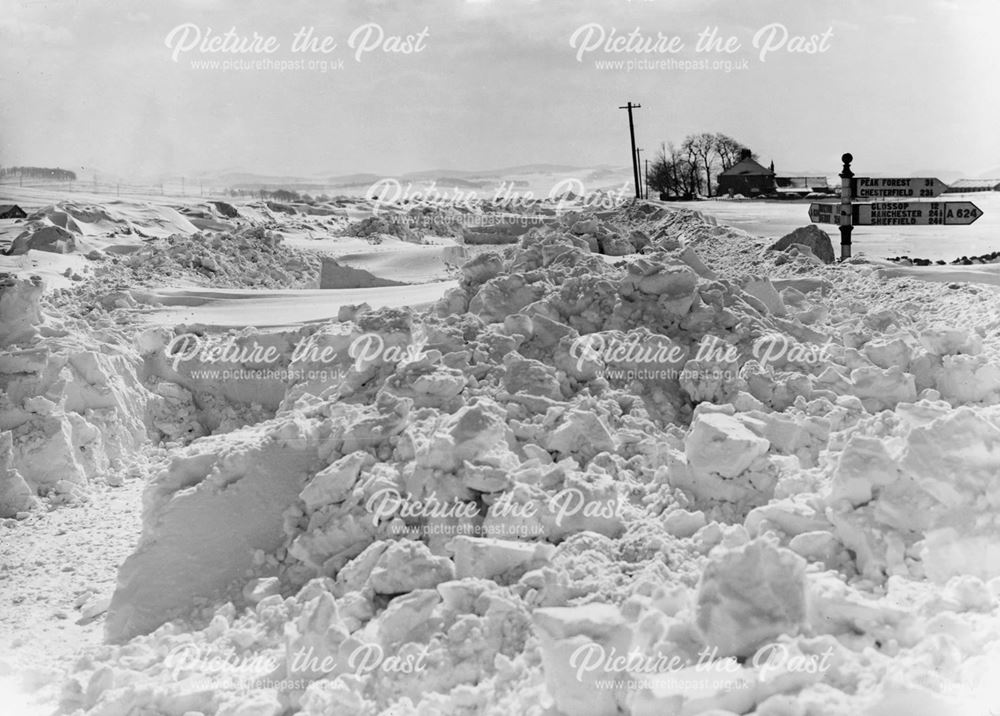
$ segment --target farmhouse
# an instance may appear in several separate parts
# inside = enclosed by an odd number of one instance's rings
[[[16,205],[12,205],[0,204],[0,219],[8,219],[25,218],[27,215],[25,211]]]
[[[718,195],[730,195],[741,194],[745,196],[755,196],[773,193],[775,189],[775,177],[773,169],[766,168],[753,159],[750,149],[744,149],[741,154],[741,160],[717,176]]]

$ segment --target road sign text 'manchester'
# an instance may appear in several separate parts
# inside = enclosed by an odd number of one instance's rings
[[[852,225],[967,225],[977,220],[983,213],[974,203],[966,201],[955,202],[876,202],[856,203],[851,206]],[[841,205],[830,203],[812,203],[809,212],[810,220],[817,223],[841,224]]]

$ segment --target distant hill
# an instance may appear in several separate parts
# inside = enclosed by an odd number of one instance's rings
[[[920,170],[888,172],[872,171],[861,172],[856,170],[855,174],[859,176],[876,177],[924,177],[928,178],[935,177],[947,184],[951,183],[960,178],[967,178],[969,174],[953,169],[920,169]],[[779,168],[775,172],[780,176],[827,176],[831,184],[839,183],[839,171],[821,170],[783,170]]]
[[[585,166],[549,163],[535,163],[485,170],[436,169],[394,174],[378,174],[370,172],[339,174],[332,172],[321,172],[298,175],[256,172],[243,166],[235,166],[216,171],[192,172],[185,177],[191,185],[201,182],[207,187],[231,188],[249,191],[284,189],[314,194],[344,191],[351,193],[362,192],[381,179],[396,179],[404,184],[425,185],[435,183],[440,188],[455,188],[465,190],[491,191],[502,184],[545,193],[554,185],[569,178],[580,179],[589,190],[616,187],[624,178],[631,180],[631,167],[604,164]],[[175,183],[181,181],[181,174],[169,180]],[[154,178],[153,183],[164,182],[166,178]]]
[[[912,172],[909,176],[920,177],[934,177],[939,178],[943,183],[950,184],[957,180],[969,176],[964,172],[952,169],[925,169]]]
[[[226,173],[206,175],[214,181],[228,185],[241,185],[245,186],[254,185],[266,186],[271,185],[291,186],[300,185],[313,185],[325,183],[326,179],[289,175],[275,175],[259,174],[251,172],[226,172]]]
[[[984,179],[991,179],[1000,178],[1000,164],[998,166],[986,171],[979,174],[977,178]]]
[[[521,165],[496,169],[476,171],[438,169],[413,172],[402,175],[402,178],[414,180],[472,178],[484,178],[531,174],[546,174],[576,172],[593,169],[597,167],[583,167],[570,165],[550,164],[539,164]]]

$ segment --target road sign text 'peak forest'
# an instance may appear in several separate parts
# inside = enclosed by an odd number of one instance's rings
[[[931,178],[909,177],[905,178],[863,177],[857,177],[852,180],[853,196],[860,199],[869,198],[933,198],[944,192],[947,187],[939,178]]]

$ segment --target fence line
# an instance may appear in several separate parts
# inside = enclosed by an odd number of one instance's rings
[[[98,182],[79,180],[72,182],[21,182],[8,180],[0,180],[0,191],[6,188],[18,188],[41,189],[71,193],[95,193],[117,195],[148,195],[184,198],[223,198],[230,197],[229,190],[217,187],[203,187],[199,185],[162,184],[144,185],[121,183]]]

